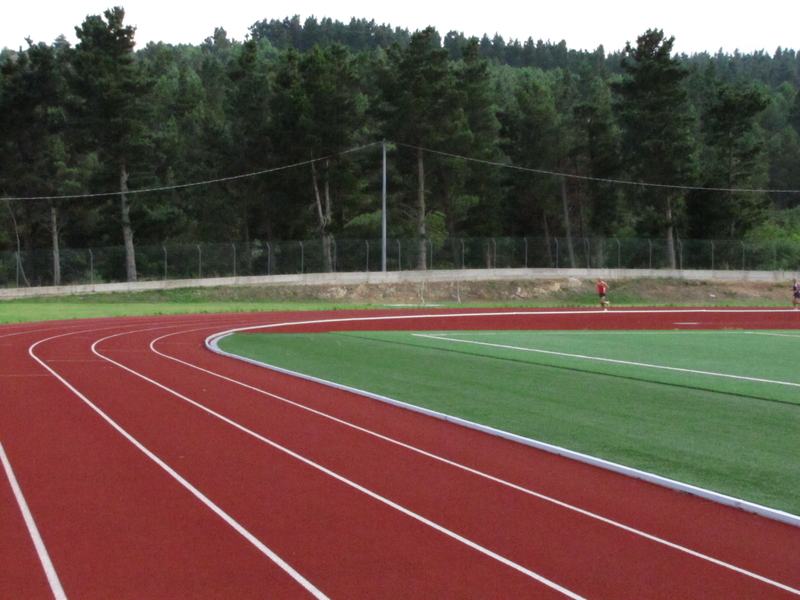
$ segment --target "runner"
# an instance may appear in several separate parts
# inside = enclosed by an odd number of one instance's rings
[[[797,278],[793,278],[793,284],[792,288],[793,296],[792,302],[795,310],[797,310],[800,305],[800,285],[798,282]]]
[[[610,306],[610,302],[606,300],[606,294],[608,290],[608,285],[603,279],[599,278],[597,280],[597,290],[599,295],[599,299],[601,307],[605,310]]]

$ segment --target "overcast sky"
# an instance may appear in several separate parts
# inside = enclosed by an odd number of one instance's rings
[[[223,27],[231,39],[244,40],[250,25],[261,20],[281,19],[298,14],[303,19],[312,16],[349,22],[351,17],[373,19],[377,22],[414,31],[432,25],[443,35],[454,29],[468,36],[499,33],[504,39],[566,41],[569,48],[595,50],[601,43],[607,52],[622,49],[627,41],[635,42],[636,37],[648,29],[663,29],[666,35],[676,37],[675,50],[689,54],[702,51],[731,53],[737,49],[745,53],[763,49],[771,54],[779,47],[800,50],[800,2],[796,0],[775,0],[761,4],[699,0],[673,0],[669,2],[648,2],[644,0],[543,1],[531,0],[515,3],[424,2],[420,0],[395,0],[390,2],[298,0],[277,3],[230,0],[200,2],[181,0],[118,0],[126,11],[126,23],[137,27],[136,39],[138,48],[151,41],[197,45],[213,34],[215,27]],[[27,47],[25,37],[50,43],[62,33],[75,45],[74,27],[82,23],[87,15],[98,15],[114,4],[103,0],[8,0],[0,13],[0,47]]]

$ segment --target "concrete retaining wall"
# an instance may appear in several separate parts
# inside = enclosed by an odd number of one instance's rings
[[[147,281],[127,283],[108,283],[89,285],[51,286],[24,288],[10,288],[0,289],[0,300],[53,296],[156,290],[197,287],[292,285],[339,285],[419,282],[480,281],[530,279],[564,279],[568,278],[591,279],[602,277],[611,281],[638,278],[667,278],[712,281],[742,281],[775,282],[789,281],[799,275],[789,271],[691,270],[603,269],[524,269],[485,269],[327,273],[317,273],[297,275],[283,275]]]

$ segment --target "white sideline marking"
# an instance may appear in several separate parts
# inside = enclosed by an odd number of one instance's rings
[[[95,342],[92,346],[92,350],[96,355],[166,391],[249,435],[345,484],[386,505],[440,532],[497,561],[518,571],[574,600],[587,600],[581,596],[514,562],[440,525],[382,496],[271,440],[212,410],[168,387],[142,374],[99,353],[96,348],[97,344],[111,338],[136,332],[126,332],[106,337]]]
[[[0,458],[14,494],[35,547],[52,592],[56,600],[67,600],[67,598],[40,534],[11,466],[10,462],[1,443],[0,444]]]
[[[177,481],[240,534],[281,568],[315,597],[321,600],[329,600],[328,598],[271,550],[201,492],[144,446],[67,381],[52,369],[42,360],[34,354],[34,348],[41,343],[69,334],[65,334],[41,340],[32,345],[29,349],[29,354],[46,369],[124,437]]]
[[[452,338],[425,334],[411,334],[415,337],[428,338],[437,340],[495,347],[500,348],[514,350],[590,360],[665,370],[697,374],[763,383],[767,383],[795,387],[800,387],[800,383],[787,382],[750,377],[704,371],[658,365],[598,357],[573,354],[521,347],[469,340]]]

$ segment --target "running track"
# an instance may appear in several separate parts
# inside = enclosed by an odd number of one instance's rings
[[[448,311],[431,312],[424,318],[380,320],[373,317],[424,314],[415,311],[290,313],[103,319],[0,326],[0,441],[4,468],[0,477],[0,599],[22,600],[45,598],[99,599],[437,599],[757,599],[800,598],[800,528],[706,501],[429,417],[213,354],[204,348],[205,337],[230,328],[303,321],[319,322],[289,327],[293,330],[362,329],[551,329],[800,328],[800,314],[775,310],[684,311],[569,312],[547,311],[487,315],[475,310],[448,317]],[[366,320],[331,323],[334,318]]]

